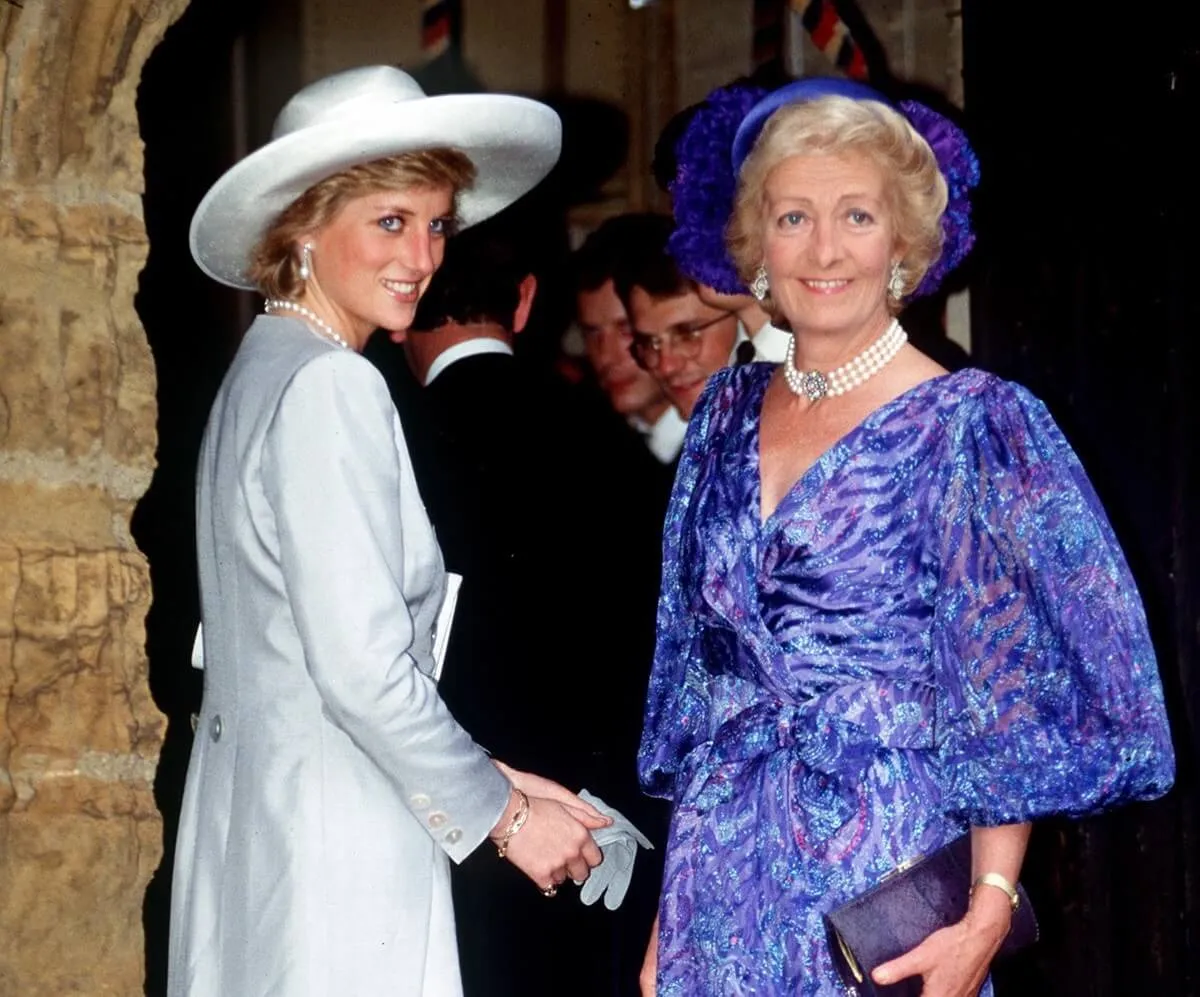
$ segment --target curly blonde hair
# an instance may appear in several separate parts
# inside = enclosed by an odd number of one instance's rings
[[[302,293],[304,281],[300,278],[296,244],[304,235],[329,223],[347,203],[361,196],[382,191],[397,191],[419,187],[450,187],[455,197],[474,183],[476,171],[469,158],[457,149],[439,148],[399,154],[351,167],[316,183],[297,198],[278,216],[251,251],[247,276],[267,298],[292,298]]]
[[[809,155],[863,155],[881,169],[884,179],[884,196],[895,223],[896,240],[903,254],[900,260],[903,295],[913,292],[942,251],[942,219],[949,193],[931,147],[903,116],[883,103],[840,96],[826,96],[780,108],[769,118],[740,171],[732,216],[726,231],[727,246],[741,279],[749,285],[763,259],[763,232],[766,182],[770,172],[787,158]],[[889,296],[889,308],[898,306]]]

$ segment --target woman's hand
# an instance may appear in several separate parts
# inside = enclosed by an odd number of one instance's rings
[[[592,818],[586,812],[577,811],[555,800],[529,795],[529,813],[524,826],[509,838],[505,857],[544,891],[570,878],[580,883],[587,879],[592,868],[600,864],[603,855],[591,837],[590,829],[610,823],[607,818]],[[493,841],[499,836],[494,831]]]
[[[1004,893],[993,888],[982,888],[975,891],[970,908],[961,921],[933,933],[918,946],[901,956],[876,968],[872,975],[875,982],[884,986],[915,975],[923,977],[922,997],[975,997],[986,979],[991,962],[1007,934],[1011,923],[1012,911],[1010,901]]]
[[[657,947],[659,928],[659,918],[656,914],[653,924],[650,937],[639,976],[639,984],[641,997],[655,997],[656,993],[657,959]]]
[[[529,813],[523,827],[509,837],[504,856],[544,891],[570,878],[580,884],[587,879],[592,868],[600,864],[603,857],[589,831],[610,825],[612,820],[556,782],[534,774],[514,769],[494,759],[496,767],[529,799]],[[518,806],[518,796],[514,790],[512,801],[490,835],[499,844]]]
[[[961,921],[933,933],[919,945],[901,956],[876,968],[871,976],[877,984],[887,985],[915,975],[924,979],[922,997],[975,997],[986,978],[991,962],[1011,927],[1013,912],[1011,900],[1004,891],[990,885],[973,889],[967,914]],[[984,873],[997,873],[1013,884],[1017,881],[1030,834],[1031,824],[1023,823],[989,827],[975,826],[971,827],[972,881]]]
[[[605,827],[612,823],[612,819],[604,815],[593,806],[554,781],[535,774],[517,770],[493,758],[493,763],[509,780],[513,786],[527,794],[531,798],[538,797],[559,803],[589,829]]]

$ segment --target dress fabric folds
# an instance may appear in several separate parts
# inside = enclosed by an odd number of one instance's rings
[[[763,522],[758,474],[758,417],[773,367],[755,363],[714,375],[693,417],[667,518],[657,644],[639,761],[643,786],[675,803],[659,914],[660,995],[843,995],[827,949],[822,914],[879,881],[899,863],[947,844],[969,826],[1020,822],[1051,814],[1082,815],[1116,803],[1162,795],[1173,781],[1173,756],[1155,660],[1135,584],[1101,507],[1076,457],[1041,403],[1019,387],[972,368],[924,382],[881,407],[822,455]]]

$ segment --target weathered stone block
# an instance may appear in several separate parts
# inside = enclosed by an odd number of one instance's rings
[[[0,426],[0,445],[21,450],[60,448],[69,455],[86,455],[100,446],[121,462],[144,460],[153,453],[154,363],[132,307],[138,275],[146,257],[145,237],[135,208],[110,204],[58,206],[42,197],[0,191],[0,239],[5,245],[6,279],[0,291],[0,334],[4,335],[6,362],[0,368],[0,394],[6,415]]]
[[[43,457],[26,454],[7,455],[0,451],[0,541],[20,544],[28,549],[40,541],[54,546],[74,542],[91,547],[134,546],[127,527],[137,499],[118,499],[96,482],[89,470],[96,461],[69,463],[58,453]],[[45,486],[30,483],[28,479],[5,481],[7,474],[16,474],[30,468],[42,473],[51,482],[72,476],[93,479],[78,483],[69,481]],[[149,470],[131,471],[127,475],[133,481],[149,481]]]
[[[36,796],[38,779],[76,775],[81,756],[123,758],[141,753],[152,758],[161,734],[161,722],[145,687],[141,616],[146,593],[143,571],[132,571],[134,556],[119,552],[44,551],[20,554],[13,602],[11,652],[6,716],[9,746],[8,764],[14,783],[21,771],[30,791],[19,795],[26,805]],[[137,767],[118,766],[113,771],[137,772]]]
[[[132,815],[103,819],[80,813],[49,818],[39,813],[9,815],[0,842],[5,858],[0,867],[0,936],[6,941],[0,952],[0,994],[4,997],[67,997],[71,995],[130,997],[142,993],[142,968],[140,956],[142,890],[157,863],[159,826],[156,820],[141,820]]]

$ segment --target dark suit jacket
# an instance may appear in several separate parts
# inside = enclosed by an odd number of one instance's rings
[[[570,885],[551,901],[485,845],[453,875],[460,945],[467,997],[566,993],[603,995],[636,993],[636,976],[657,900],[666,817],[663,807],[639,793],[634,764],[651,657],[666,490],[663,470],[633,433],[603,408],[585,405],[576,388],[526,370],[517,358],[487,353],[456,361],[415,396],[398,399],[418,482],[449,569],[465,576],[440,687],[458,720],[496,757],[578,789],[586,787],[620,809],[655,840],[656,853],[640,852],[630,894],[619,912],[583,907]]]

